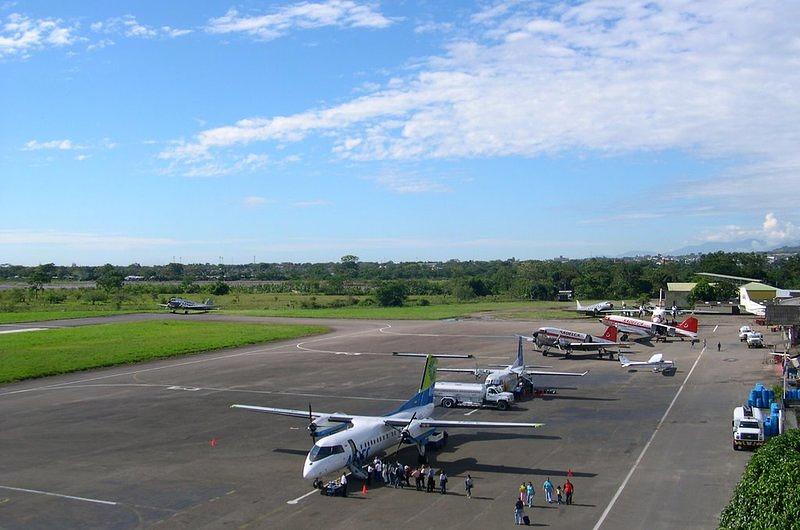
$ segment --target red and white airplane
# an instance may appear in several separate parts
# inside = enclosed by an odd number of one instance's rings
[[[597,350],[598,357],[602,359],[605,353],[609,353],[609,358],[613,360],[613,353],[609,348],[614,347],[626,347],[627,345],[617,341],[617,327],[609,326],[603,335],[599,337],[588,334],[560,328],[548,327],[542,327],[535,331],[527,340],[535,342],[537,348],[541,349],[543,356],[547,355],[550,348],[556,348],[565,352],[565,357],[569,357],[573,350]]]
[[[681,339],[688,338],[693,341],[697,339],[698,325],[698,320],[694,317],[689,317],[676,326],[628,317],[613,315],[607,315],[600,321],[607,326],[616,326],[619,331],[623,333],[622,340],[627,340],[628,334],[633,334],[645,337],[677,337]]]

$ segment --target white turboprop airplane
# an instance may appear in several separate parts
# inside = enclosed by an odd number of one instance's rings
[[[682,341],[685,337],[691,340],[697,340],[698,320],[694,317],[689,317],[676,326],[672,326],[665,324],[622,316],[612,315],[607,315],[600,321],[607,326],[616,326],[619,331],[623,333],[622,340],[627,340],[628,334],[633,334],[645,337],[679,337]]]
[[[487,368],[477,368],[472,369],[464,368],[439,368],[438,371],[443,372],[470,373],[477,378],[486,375],[485,382],[487,386],[502,386],[505,391],[512,391],[518,386],[520,379],[526,379],[531,380],[533,376],[585,376],[589,371],[577,372],[561,372],[533,370],[529,367],[525,365],[523,355],[523,337],[519,335],[518,342],[518,349],[515,361],[510,365],[493,365]]]
[[[743,287],[739,287],[740,301],[740,305],[745,311],[749,313],[760,317],[764,317],[766,310],[766,306],[762,304],[755,302],[750,299],[746,289]]]
[[[486,428],[490,429],[505,428],[540,428],[544,423],[526,423],[436,420],[430,417],[434,410],[433,394],[436,377],[437,359],[428,355],[419,391],[396,410],[384,416],[363,416],[338,413],[322,413],[303,410],[287,409],[235,404],[230,407],[272,414],[309,419],[308,430],[314,440],[314,444],[306,459],[303,470],[303,479],[315,479],[342,469],[347,469],[359,478],[367,478],[363,468],[371,456],[397,445],[398,449],[403,443],[416,445],[420,455],[424,457],[426,440],[438,428]]]
[[[595,316],[612,312],[614,312],[614,304],[609,301],[602,301],[584,307],[576,298],[576,308],[566,308],[565,311],[575,311],[583,314],[587,316]],[[620,310],[616,310],[618,313]]]
[[[662,372],[664,373],[668,373],[677,369],[675,362],[662,359],[664,355],[659,353],[652,355],[648,361],[632,361],[624,355],[619,355],[619,361],[622,366],[626,368],[637,367],[652,367],[654,373]]]
[[[604,334],[600,337],[565,329],[550,327],[541,327],[527,339],[533,341],[542,352],[543,357],[547,355],[550,348],[554,347],[564,352],[565,357],[570,357],[573,350],[585,351],[590,350],[597,350],[598,357],[602,359],[605,353],[609,353],[609,358],[613,360],[613,353],[609,348],[614,347],[627,347],[628,345],[617,341],[617,328],[613,326],[608,326]]]

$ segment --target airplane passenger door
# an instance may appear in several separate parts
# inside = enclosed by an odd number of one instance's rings
[[[351,438],[347,440],[350,451],[350,456],[348,459],[349,462],[354,463],[360,461],[360,454],[355,443]]]

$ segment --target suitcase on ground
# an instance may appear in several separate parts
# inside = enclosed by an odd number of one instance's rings
[[[529,516],[525,515],[523,517],[523,524],[527,526],[531,525],[530,524],[530,520]]]

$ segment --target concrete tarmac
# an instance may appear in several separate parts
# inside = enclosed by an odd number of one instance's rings
[[[433,457],[434,466],[447,470],[451,494],[443,495],[379,487],[346,499],[321,497],[300,476],[311,442],[303,420],[229,409],[232,402],[271,406],[359,414],[380,414],[391,410],[417,390],[423,360],[393,357],[393,351],[475,354],[476,360],[440,359],[440,366],[464,367],[511,362],[515,353],[515,333],[528,334],[543,324],[602,334],[602,326],[594,320],[531,322],[481,320],[376,322],[312,320],[333,328],[327,335],[48,378],[0,387],[0,528],[310,528],[412,527],[421,528],[505,527],[513,524],[513,506],[520,482],[533,481],[537,491],[534,508],[525,510],[535,525],[562,528],[713,528],[751,454],[731,450],[731,410],[744,401],[753,382],[773,383],[774,368],[763,364],[764,350],[749,350],[737,340],[736,331],[746,318],[702,316],[700,336],[708,339],[708,349],[681,341],[633,348],[631,357],[644,360],[657,351],[679,363],[675,376],[623,369],[618,362],[577,355],[570,359],[543,357],[526,343],[526,362],[562,371],[591,371],[585,378],[541,376],[535,385],[557,388],[556,395],[524,401],[509,411],[436,408],[436,418],[545,422],[546,426],[531,432],[451,430],[448,447]],[[562,485],[571,469],[576,503],[571,506],[546,505],[541,485],[547,477]],[[416,464],[416,450],[407,446],[387,459]],[[464,497],[463,480],[468,472],[474,479],[473,499]],[[82,325],[99,320],[79,318],[46,325]],[[240,320],[246,318],[208,314],[188,318]],[[123,315],[99,321],[128,321],[152,316]],[[470,381],[472,377],[446,373],[442,379]],[[295,321],[250,317],[252,321]],[[167,313],[156,318],[187,318]]]

